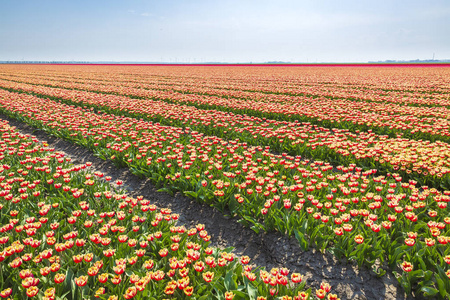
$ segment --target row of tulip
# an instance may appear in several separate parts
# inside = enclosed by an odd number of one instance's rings
[[[276,155],[270,152],[270,147],[253,146],[237,141],[228,141],[212,136],[207,136],[187,128],[171,127],[132,118],[103,113],[96,113],[87,108],[72,106],[23,94],[10,94],[8,98],[0,99],[2,112],[58,136],[90,148],[99,156],[127,166],[136,174],[149,177],[158,184],[163,184],[168,192],[181,191],[199,201],[213,205],[222,210],[227,208],[255,231],[266,230],[277,230],[296,237],[304,250],[313,245],[323,250],[327,249],[338,257],[343,257],[371,267],[380,275],[386,273],[375,262],[386,263],[395,272],[402,269],[401,274],[395,273],[400,283],[406,291],[427,296],[438,294],[445,298],[450,292],[450,263],[448,202],[450,198],[450,191],[442,192],[424,187],[419,189],[414,181],[404,182],[398,174],[387,176],[375,176],[376,170],[363,171],[354,165],[337,167],[336,172],[330,164],[318,161],[312,163],[286,154]]]
[[[276,95],[287,96],[305,96],[352,99],[373,102],[383,102],[405,104],[416,106],[421,105],[431,106],[438,105],[450,106],[449,99],[445,96],[449,90],[445,80],[448,76],[448,68],[360,68],[254,68],[207,68],[165,67],[161,66],[152,68],[144,67],[125,68],[108,66],[104,67],[95,67],[86,72],[84,68],[70,66],[58,67],[50,67],[43,74],[41,65],[38,73],[35,68],[26,68],[25,72],[20,72],[23,68],[15,66],[11,72],[11,68],[4,68],[3,74],[9,76],[32,76],[36,78],[56,78],[60,81],[93,81],[116,82],[122,85],[135,82],[135,87],[150,86],[165,89],[174,89],[184,92],[194,91],[208,94],[230,96],[253,99],[271,97]],[[107,71],[108,77],[104,76]]]
[[[362,132],[352,133],[347,130],[319,128],[308,123],[293,122],[270,120],[215,110],[205,110],[183,105],[167,103],[162,101],[142,100],[119,96],[80,91],[20,84],[14,84],[7,87],[35,93],[41,96],[81,106],[88,106],[118,115],[125,115],[158,122],[168,125],[189,127],[205,134],[218,136],[227,139],[239,139],[253,145],[271,146],[273,150],[280,152],[286,152],[292,155],[304,155],[341,164],[355,163],[364,168],[375,168],[384,173],[398,172],[405,178],[416,180],[421,185],[426,185],[439,188],[450,189],[450,145],[442,142],[419,141],[403,138],[390,138],[378,135],[373,132]],[[0,92],[7,99],[9,91]]]
[[[341,108],[367,112],[375,112],[385,117],[386,113],[393,116],[402,115],[408,116],[408,120],[410,125],[425,121],[433,124],[442,122],[439,118],[448,119],[450,114],[449,108],[442,106],[428,107],[430,106],[410,106],[382,101],[355,101],[350,97],[334,97],[332,102],[325,96],[305,94],[301,97],[281,94],[269,94],[268,91],[263,92],[256,90],[249,92],[227,88],[217,87],[209,87],[207,82],[196,81],[187,85],[184,77],[182,82],[176,81],[161,82],[161,78],[156,78],[148,82],[144,79],[122,78],[122,76],[109,78],[106,81],[103,77],[93,80],[89,80],[85,78],[53,76],[44,73],[36,76],[29,74],[18,75],[14,74],[0,75],[0,79],[11,80],[18,82],[25,82],[37,85],[44,85],[59,86],[63,83],[66,88],[75,89],[83,89],[84,85],[99,89],[105,88],[112,85],[120,85],[121,87],[137,89],[179,92],[185,94],[196,94],[221,97],[242,99],[274,103],[272,102],[292,104],[303,103],[311,105],[314,108],[322,104],[331,105],[335,108],[340,106]],[[314,89],[319,89],[322,85],[318,84],[313,86]],[[254,83],[246,83],[251,85],[255,88]]]
[[[305,283],[299,273],[290,273],[287,268],[273,269],[269,272],[251,265],[249,257],[235,257],[231,249],[222,250],[208,246],[211,237],[201,223],[191,228],[177,225],[178,216],[169,209],[158,208],[142,197],[133,198],[107,183],[111,179],[92,169],[89,163],[73,166],[69,158],[31,137],[18,132],[5,121],[0,120],[0,155],[2,164],[0,168],[0,297],[12,299],[84,299],[92,297],[104,299],[201,299],[339,299],[336,294],[331,293],[329,284],[324,283],[314,291],[304,289]],[[115,185],[120,187],[122,182],[116,180]]]
[[[176,91],[174,86],[170,89],[150,89],[131,87],[124,84],[110,83],[106,84],[100,81],[84,83],[68,82],[45,79],[36,80],[23,76],[18,84],[27,82],[37,85],[69,89],[84,90],[115,94],[148,99],[147,98],[191,105],[195,105],[200,108],[217,109],[283,120],[294,120],[305,121],[328,127],[335,127],[353,130],[366,130],[370,129],[379,134],[387,134],[393,137],[397,134],[401,134],[405,137],[416,139],[438,140],[450,142],[450,130],[449,109],[445,107],[413,107],[388,103],[370,103],[345,99],[329,99],[324,97],[314,98],[304,96],[288,98],[284,96],[277,100],[276,94],[263,101],[258,97],[254,95],[250,98],[211,95],[190,91]],[[1,84],[12,89],[15,85],[13,81],[6,81]]]

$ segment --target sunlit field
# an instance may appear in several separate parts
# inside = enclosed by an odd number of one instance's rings
[[[447,299],[450,294],[450,217],[448,205],[450,198],[450,70],[447,65],[359,66],[304,66],[48,65],[0,65],[0,113],[57,137],[89,149],[98,157],[130,170],[142,178],[150,178],[160,191],[173,195],[179,192],[236,219],[256,233],[275,232],[294,238],[303,251],[315,250],[333,254],[337,260],[369,269],[378,276],[394,275],[405,295]],[[252,257],[238,257],[229,249],[212,248],[207,228],[200,223],[190,228],[177,224],[179,215],[169,209],[156,207],[144,196],[133,198],[120,188],[121,181],[112,184],[88,163],[74,165],[64,154],[29,135],[23,134],[0,119],[0,221],[0,297],[15,299],[255,299],[337,299],[341,297],[327,282],[311,287],[301,273],[290,272],[289,265],[269,271],[252,263]]]

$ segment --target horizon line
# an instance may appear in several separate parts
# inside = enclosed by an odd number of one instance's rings
[[[258,62],[204,62],[200,63],[180,62],[164,62],[118,61],[0,61],[0,64],[19,64],[54,65],[105,65],[140,66],[390,66],[410,66],[450,66],[450,60],[424,60],[402,61],[387,60],[387,61],[352,62],[284,62],[280,61]]]

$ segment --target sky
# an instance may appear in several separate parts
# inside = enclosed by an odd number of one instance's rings
[[[201,63],[208,62],[261,62],[274,61],[297,62],[359,62],[393,60],[435,59],[450,59],[450,0],[380,0],[374,1],[358,0],[220,0],[76,0],[1,0],[0,5],[0,61],[85,61]]]

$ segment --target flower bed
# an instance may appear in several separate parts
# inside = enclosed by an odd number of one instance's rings
[[[374,176],[374,170],[363,171],[355,166],[339,167],[340,171],[335,171],[331,165],[321,162],[309,163],[293,156],[272,154],[269,147],[252,147],[237,141],[228,141],[212,136],[207,136],[185,128],[170,127],[132,118],[103,113],[97,114],[88,109],[80,108],[17,93],[13,98],[3,100],[3,112],[51,133],[91,148],[100,156],[128,166],[137,174],[150,177],[156,182],[165,186],[167,192],[179,190],[192,197],[222,209],[228,208],[256,231],[276,229],[289,235],[294,234],[304,249],[312,245],[322,249],[326,248],[337,256],[355,260],[361,265],[373,266],[376,261],[388,263],[393,271],[400,267],[399,281],[408,292],[415,290],[425,295],[433,295],[437,293],[445,297],[449,290],[448,268],[449,256],[447,233],[449,192],[441,192],[435,189],[418,189],[413,181],[404,183],[398,173],[387,177]],[[384,270],[375,267],[374,271],[383,274]]]
[[[0,121],[0,145],[1,153],[0,182],[1,187],[0,214],[0,297],[14,299],[38,298],[47,299],[82,299],[93,297],[101,299],[260,299],[308,299],[319,298],[338,299],[336,295],[330,292],[330,286],[324,283],[314,291],[304,289],[305,283],[299,273],[291,273],[285,268],[268,271],[250,266],[250,257],[235,257],[230,248],[224,250],[208,247],[210,237],[202,223],[190,228],[176,224],[179,216],[168,209],[158,208],[142,197],[133,198],[110,185],[100,172],[90,169],[90,163],[74,166],[67,157],[33,138],[17,132],[4,121]]]

